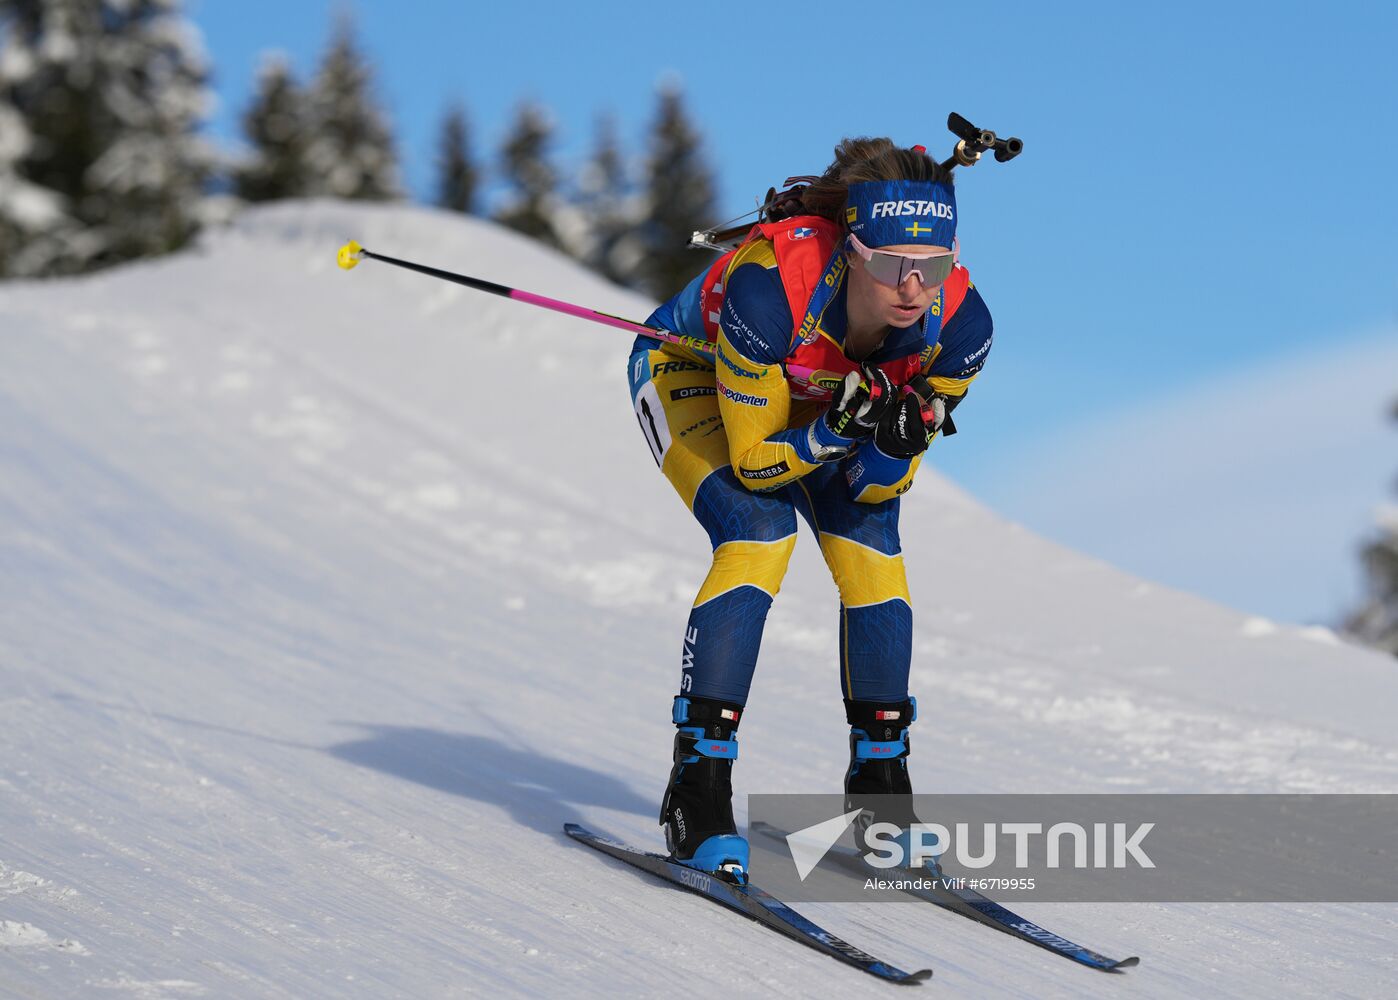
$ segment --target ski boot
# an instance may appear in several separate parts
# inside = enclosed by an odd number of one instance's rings
[[[869,848],[866,837],[870,826],[877,822],[895,824],[902,832],[894,840],[902,847],[905,864],[910,860],[910,828],[919,822],[913,807],[912,789],[907,764],[910,748],[908,725],[916,719],[916,699],[910,697],[906,701],[889,703],[845,700],[846,716],[850,726],[850,765],[845,778],[845,811],[862,810],[855,820],[856,840],[862,850]],[[935,860],[924,863],[927,873],[935,877],[941,872]]]
[[[741,885],[746,884],[749,859],[749,841],[736,833],[731,806],[731,767],[737,756],[736,730],[743,706],[705,698],[675,697],[672,720],[679,727],[674,742],[674,764],[661,808],[659,823],[665,826],[666,845],[675,861]]]

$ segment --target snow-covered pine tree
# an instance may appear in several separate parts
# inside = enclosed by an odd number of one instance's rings
[[[257,91],[242,117],[243,131],[252,148],[250,156],[234,172],[235,193],[241,198],[254,202],[297,197],[306,194],[308,189],[307,149],[309,141],[306,97],[294,78],[287,57],[281,53],[267,53],[259,73]]]
[[[1349,617],[1345,624],[1346,631],[1368,644],[1398,655],[1398,502],[1380,509],[1377,534],[1363,547],[1361,554],[1365,575],[1367,593],[1360,608]],[[1394,401],[1390,416],[1398,423],[1398,400]]]
[[[61,247],[61,234],[67,220],[61,208],[62,201],[56,193],[32,183],[23,176],[22,167],[32,148],[32,139],[22,117],[8,103],[0,103],[0,277],[42,273],[44,262]]]
[[[437,204],[445,209],[468,214],[474,213],[479,176],[479,171],[470,153],[468,124],[464,107],[455,101],[444,116],[439,134],[437,163],[438,177]]]
[[[651,133],[646,186],[648,207],[644,277],[650,293],[660,299],[669,298],[694,276],[705,260],[688,247],[691,234],[714,220],[715,180],[703,157],[700,135],[688,119],[678,87],[668,83],[660,88],[658,113]]]
[[[105,260],[113,261],[166,252],[183,246],[198,228],[200,208],[214,156],[196,130],[210,103],[205,55],[194,27],[180,12],[181,0],[105,0],[107,29],[99,47],[104,70],[103,99],[119,126],[113,139],[86,173],[99,218],[108,235]]]
[[[554,128],[545,111],[536,105],[527,102],[520,105],[500,156],[501,174],[509,189],[504,202],[494,216],[496,221],[551,246],[562,247],[562,242],[553,218],[561,206],[556,192],[557,176],[548,158]]]
[[[307,150],[307,162],[310,174],[308,193],[348,199],[385,200],[400,197],[396,157],[390,127],[372,95],[372,69],[358,47],[349,15],[341,15],[309,93],[310,137]]]
[[[0,242],[0,276],[35,276],[80,271],[99,246],[94,235],[78,241],[82,224],[69,216],[85,192],[84,173],[100,152],[99,104],[93,62],[94,39],[100,30],[100,13],[89,4],[43,0],[0,0]]]
[[[638,285],[645,252],[643,239],[638,230],[644,218],[644,204],[635,189],[619,143],[614,118],[603,115],[597,121],[593,152],[580,177],[578,201],[588,239],[583,259],[586,264],[612,282],[628,286]]]
[[[197,228],[212,155],[195,131],[208,102],[204,58],[195,31],[181,12],[180,0],[0,0],[4,47],[0,62],[1,98],[17,114],[23,129],[7,126],[11,151],[23,144],[16,176],[52,195],[25,199],[30,209],[46,201],[48,225],[7,258],[9,270],[30,274],[66,273],[174,249],[184,244]]]

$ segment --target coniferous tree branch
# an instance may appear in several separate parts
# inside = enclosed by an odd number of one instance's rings
[[[437,169],[437,205],[449,210],[469,214],[474,214],[479,180],[479,171],[472,158],[469,146],[469,128],[464,107],[458,102],[451,106],[443,119],[438,140]]]
[[[544,111],[532,102],[521,105],[501,153],[501,174],[509,188],[505,202],[495,214],[496,221],[553,247],[562,247],[562,242],[553,217],[559,206],[557,192],[557,175],[549,159],[553,128]]]
[[[679,290],[700,268],[703,260],[689,248],[691,234],[712,220],[715,201],[715,179],[704,159],[700,136],[689,120],[678,87],[667,85],[660,90],[657,114],[651,137],[647,174],[648,216],[645,230],[647,247],[645,277],[648,290],[658,298],[667,298]]]

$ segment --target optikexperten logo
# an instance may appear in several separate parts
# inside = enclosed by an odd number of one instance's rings
[[[721,381],[717,381],[716,386],[720,394],[733,402],[750,406],[765,407],[769,404],[768,399],[736,391],[726,385]]]

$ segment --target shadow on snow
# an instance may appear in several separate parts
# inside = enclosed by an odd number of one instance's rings
[[[646,815],[658,812],[658,802],[643,797],[609,774],[533,751],[527,747],[476,734],[451,733],[425,728],[355,723],[369,735],[326,748],[331,755],[351,763],[419,783],[430,788],[505,807],[516,822],[551,835],[557,835],[566,816],[560,805],[587,806]]]

